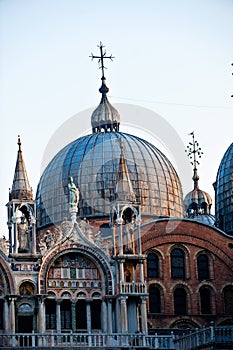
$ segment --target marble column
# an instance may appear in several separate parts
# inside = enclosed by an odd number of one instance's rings
[[[44,296],[40,295],[38,297],[39,310],[38,311],[38,332],[40,333],[44,333],[45,331],[45,311]]]
[[[145,297],[141,297],[141,322],[142,332],[145,334],[147,334],[147,315],[146,302],[147,298]]]
[[[16,298],[14,297],[9,297],[10,304],[9,308],[10,314],[10,330],[13,335],[15,332],[15,322],[16,324],[15,315],[15,302]]]
[[[72,332],[76,332],[76,301],[74,300],[72,300],[71,305],[71,311],[72,327]]]
[[[56,302],[56,329],[57,333],[61,333],[61,307],[60,309],[61,304],[61,300],[59,299],[57,299]]]
[[[34,217],[33,216],[31,222],[32,220],[32,245],[31,250],[32,254],[36,254],[36,221]]]
[[[90,300],[86,300],[86,311],[87,327],[87,332],[90,333],[91,333],[92,329],[91,324],[91,302]]]
[[[101,309],[101,327],[103,332],[106,333],[107,331],[107,308],[106,301],[104,300],[102,300]]]
[[[4,320],[3,319],[4,325],[4,329],[7,334],[10,330],[9,329],[9,311],[8,302],[6,298],[4,301],[4,316],[3,314]]]
[[[120,300],[121,316],[120,323],[121,321],[121,329],[122,333],[127,333],[128,329],[128,325],[127,308],[127,298],[125,297],[121,297]]]
[[[107,307],[108,317],[108,321],[107,319],[108,323],[107,332],[110,334],[112,334],[113,330],[112,319],[113,312],[112,314],[112,300],[108,300]]]

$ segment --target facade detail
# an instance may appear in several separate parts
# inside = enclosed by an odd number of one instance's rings
[[[8,237],[0,237],[0,348],[17,348],[88,347],[147,349],[182,349],[183,343],[188,350],[186,338],[175,339],[181,332],[211,330],[212,334],[225,326],[230,333],[233,325],[233,277],[232,194],[232,144],[228,149],[220,165],[215,185],[216,201],[216,218],[210,213],[212,202],[211,197],[199,188],[199,177],[197,171],[197,157],[202,153],[192,133],[192,141],[188,147],[188,155],[192,157],[194,189],[183,198],[182,187],[176,171],[165,155],[149,142],[132,135],[120,132],[120,114],[109,102],[107,97],[108,89],[104,72],[104,60],[114,58],[107,55],[100,43],[100,56],[91,55],[92,59],[99,58],[102,72],[100,92],[102,96],[100,103],[91,116],[92,134],[77,139],[66,146],[51,160],[40,179],[35,200],[29,182],[19,136],[18,141],[18,151],[15,171],[7,205]]]

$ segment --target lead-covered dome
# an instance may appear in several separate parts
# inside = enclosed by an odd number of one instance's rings
[[[217,175],[216,181],[214,185],[215,191],[215,210],[216,222],[218,227],[226,232],[226,233],[233,234],[233,219],[232,221],[233,213],[233,142],[227,150],[224,155],[220,164]]]
[[[68,187],[69,177],[72,176],[80,192],[79,208],[78,215],[82,217],[97,217],[109,215],[111,205],[117,198],[116,191],[121,159],[122,147],[128,170],[130,184],[135,195],[135,200],[141,204],[141,215],[151,215],[161,217],[183,217],[183,205],[181,185],[176,172],[169,160],[158,149],[148,142],[135,136],[119,132],[101,132],[79,138],[65,147],[54,157],[45,170],[40,180],[37,191],[37,210],[39,227],[60,222],[69,216],[68,205]]]
[[[108,91],[104,76],[102,76],[102,85],[99,91],[102,95],[100,104],[92,114],[91,118],[93,134],[79,138],[66,146],[54,157],[45,170],[40,180],[37,191],[37,202],[38,224],[39,228],[60,222],[69,217],[68,192],[68,184],[71,176],[79,191],[78,216],[82,217],[97,218],[110,215],[111,209],[117,202],[135,202],[141,205],[141,216],[172,217],[183,218],[183,204],[181,184],[177,174],[167,157],[154,146],[148,142],[138,137],[125,133],[119,132],[120,116],[118,112],[109,102],[106,95]]]

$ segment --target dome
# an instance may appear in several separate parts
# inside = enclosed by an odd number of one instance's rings
[[[151,215],[161,217],[183,217],[183,205],[181,185],[176,172],[169,160],[158,149],[148,142],[138,137],[122,132],[100,132],[79,138],[65,147],[54,157],[45,170],[40,180],[37,191],[37,210],[39,227],[62,221],[70,215],[68,209],[68,187],[69,177],[73,177],[74,182],[79,189],[80,195],[78,217],[93,217],[108,216],[113,201],[117,198],[116,191],[122,151],[122,147],[128,171],[128,180],[135,195],[135,200],[141,204],[141,215]]]
[[[114,131],[119,131],[120,116],[118,112],[109,102],[106,95],[109,90],[105,83],[105,79],[103,76],[102,81],[102,85],[100,89],[99,90],[102,94],[102,98],[100,103],[99,105],[94,111],[91,117],[91,121],[92,127],[93,132],[101,132],[102,128],[105,131],[109,130],[111,131],[116,130]]]
[[[192,218],[193,220],[197,221],[206,225],[213,226],[215,225],[215,216],[211,214],[204,214],[200,215],[197,215]]]
[[[184,199],[184,206],[185,210],[188,215],[188,217],[190,213],[192,215],[195,211],[195,216],[201,213],[210,214],[210,210],[212,205],[212,200],[210,195],[206,192],[202,190],[197,187],[198,188],[195,188],[186,195]]]
[[[232,195],[233,191],[233,142],[227,150],[224,155],[220,164],[217,175],[216,181],[214,185],[215,191],[215,208],[216,222],[218,227],[223,230],[227,233],[233,234],[233,222],[232,218],[233,212],[233,199]]]

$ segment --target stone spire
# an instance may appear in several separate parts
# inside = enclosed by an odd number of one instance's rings
[[[92,54],[89,56],[93,59],[98,58],[102,72],[102,84],[99,91],[102,95],[101,101],[99,105],[92,114],[91,121],[93,133],[104,131],[104,132],[113,131],[119,131],[120,117],[118,112],[109,102],[107,98],[107,94],[109,90],[106,84],[106,79],[104,73],[104,69],[107,69],[104,66],[104,59],[111,59],[115,58],[111,55],[106,57],[106,51],[103,51],[104,46],[100,41],[99,49],[100,47],[100,56],[96,56]]]
[[[12,187],[11,192],[10,190],[9,198],[10,200],[14,199],[21,200],[31,200],[33,199],[33,195],[31,187],[30,187],[28,178],[24,161],[21,147],[21,143],[20,136],[18,136],[18,147],[19,145],[14,177]]]
[[[136,198],[130,178],[129,170],[128,167],[124,154],[124,146],[122,140],[120,140],[120,144],[121,152],[120,156],[119,167],[117,177],[115,193],[116,191],[116,200],[122,202],[136,202]]]

